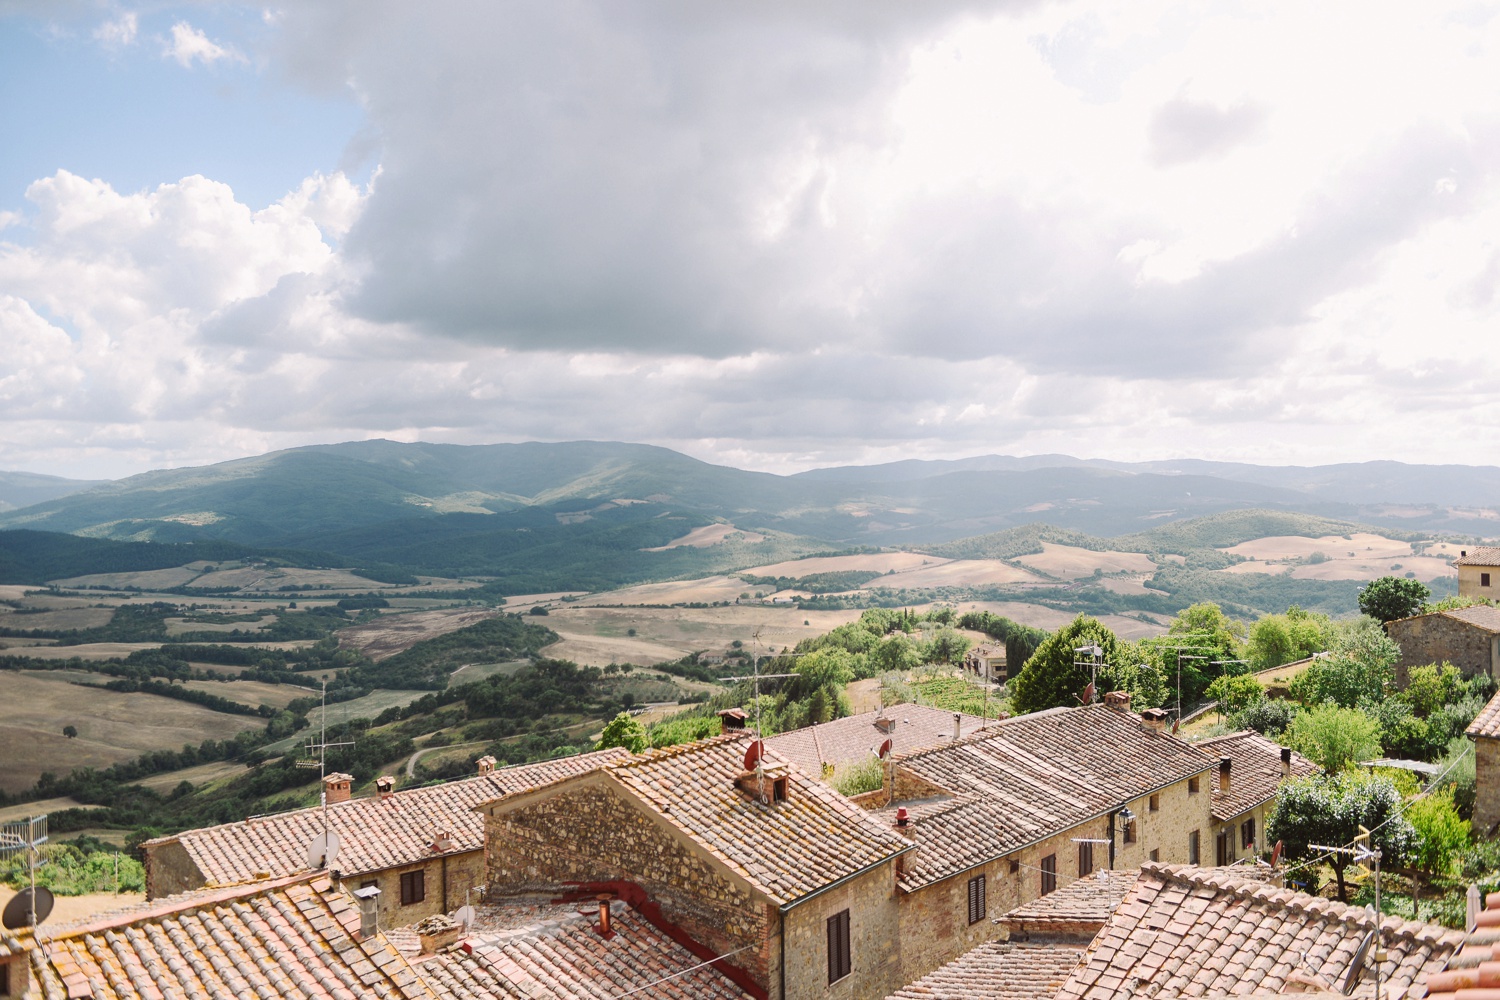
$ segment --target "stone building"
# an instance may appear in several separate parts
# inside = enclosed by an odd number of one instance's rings
[[[1482,604],[1470,607],[1426,614],[1389,622],[1386,627],[1390,636],[1401,648],[1401,657],[1396,666],[1397,683],[1404,686],[1410,668],[1432,663],[1448,662],[1459,668],[1466,678],[1483,672],[1497,677],[1496,666],[1500,659],[1500,609]]]
[[[1500,830],[1500,693],[1496,693],[1465,732],[1475,743],[1476,795],[1472,819],[1473,830],[1478,835],[1492,837]]]
[[[1103,705],[1054,709],[1005,720],[955,743],[896,757],[891,764],[887,802],[875,813],[909,839],[916,849],[898,862],[904,980],[911,981],[991,937],[991,919],[1104,869],[1132,869],[1149,860],[1198,863],[1211,846],[1212,777],[1219,761],[1167,733],[1162,722],[1148,721],[1130,711],[1128,694],[1116,693]]]
[[[772,754],[756,762],[752,750],[762,745],[741,731],[634,757],[530,791],[505,796],[480,807],[486,822],[487,903],[509,894],[602,896],[627,900],[673,929],[674,939],[721,959],[714,966],[754,997],[881,997],[903,982],[896,888],[898,859],[912,846],[883,822]]]
[[[484,822],[473,810],[480,803],[631,756],[626,749],[613,749],[495,770],[493,758],[481,758],[477,777],[394,792],[392,778],[380,778],[376,796],[351,798],[351,776],[337,773],[324,777],[328,829],[341,840],[339,852],[328,865],[352,889],[373,885],[380,889],[379,912],[383,928],[413,923],[433,914],[451,912],[466,903],[470,889],[484,885]],[[309,864],[308,846],[324,829],[324,810],[312,807],[177,834],[144,842],[147,895],[153,899],[193,889],[305,873],[320,866]]]
[[[1281,747],[1257,733],[1249,730],[1200,741],[1195,746],[1220,762],[1212,800],[1214,866],[1227,866],[1266,850],[1264,835],[1266,822],[1274,804],[1277,790],[1285,779],[1318,774],[1321,769],[1311,761],[1289,748]]]
[[[1462,550],[1455,562],[1458,572],[1458,592],[1460,597],[1473,597],[1491,600],[1500,599],[1500,547],[1480,547],[1468,550]]]

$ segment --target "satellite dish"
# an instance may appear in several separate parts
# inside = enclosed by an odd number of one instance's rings
[[[1374,940],[1376,931],[1372,929],[1362,939],[1351,962],[1343,984],[1342,991],[1346,996],[1351,995],[1360,982],[1364,972],[1364,967]]]
[[[31,926],[32,898],[35,892],[35,922],[40,925],[48,916],[54,907],[54,897],[52,892],[44,887],[23,889],[15,895],[5,907],[0,921],[6,929],[17,929]]]
[[[886,739],[880,746],[877,755],[882,761],[888,759],[892,751],[892,739]]]
[[[474,907],[470,905],[466,905],[459,908],[453,915],[454,919],[466,929],[470,928],[473,924],[476,916],[476,912]]]
[[[341,843],[341,839],[337,833],[331,831],[327,833],[315,836],[308,846],[307,857],[309,867],[316,869],[331,867],[337,858]]]
[[[763,740],[755,740],[749,745],[743,759],[744,769],[748,771],[754,770],[763,758],[764,752]]]
[[[1274,847],[1272,853],[1271,862],[1272,868],[1276,867],[1280,860],[1284,849],[1284,845],[1282,841],[1278,840]]]

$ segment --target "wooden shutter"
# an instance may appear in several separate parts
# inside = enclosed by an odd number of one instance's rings
[[[1078,852],[1079,878],[1085,878],[1094,871],[1093,858],[1093,843],[1078,843]]]
[[[971,925],[978,922],[984,918],[986,911],[986,882],[984,874],[968,880],[968,921]]]
[[[1041,861],[1041,894],[1045,895],[1056,890],[1057,886],[1056,869],[1056,854],[1045,856]]]
[[[827,925],[829,982],[832,983],[849,975],[852,967],[850,948],[850,911],[846,909],[828,918]]]

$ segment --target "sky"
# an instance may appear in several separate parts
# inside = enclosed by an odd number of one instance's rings
[[[584,439],[653,442],[720,464],[777,472],[901,459],[1058,453],[1123,460],[1198,458],[1278,465],[1378,460],[1500,465],[1500,2],[1418,3],[1130,0],[1099,2],[519,0],[503,3],[310,2],[279,6],[0,0],[0,468],[91,479],[214,462],[299,445],[379,437],[460,443]]]

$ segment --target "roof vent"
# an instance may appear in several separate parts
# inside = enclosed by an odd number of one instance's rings
[[[393,796],[395,780],[394,776],[386,775],[378,777],[376,783],[379,798],[383,800],[388,799]]]
[[[1131,703],[1131,693],[1127,691],[1112,691],[1105,694],[1104,699],[1105,705],[1119,712],[1129,712]]]
[[[894,719],[888,717],[882,716],[874,719],[874,726],[880,731],[884,733],[889,734],[893,732],[896,724]]]
[[[437,853],[444,853],[452,850],[453,844],[451,831],[445,830],[440,830],[435,833],[432,846],[432,850]]]
[[[1157,708],[1148,708],[1140,713],[1142,721],[1144,727],[1153,731],[1161,733],[1166,732],[1166,725],[1169,713],[1163,709]]]
[[[1220,758],[1219,767],[1219,792],[1226,794],[1230,791],[1231,785],[1231,778],[1232,758],[1225,756]]]
[[[360,939],[368,938],[378,933],[378,901],[381,891],[377,886],[371,885],[355,890],[353,894],[358,902],[360,913]]]
[[[735,707],[716,712],[721,721],[721,733],[739,732],[744,730],[748,714],[741,708]]]

